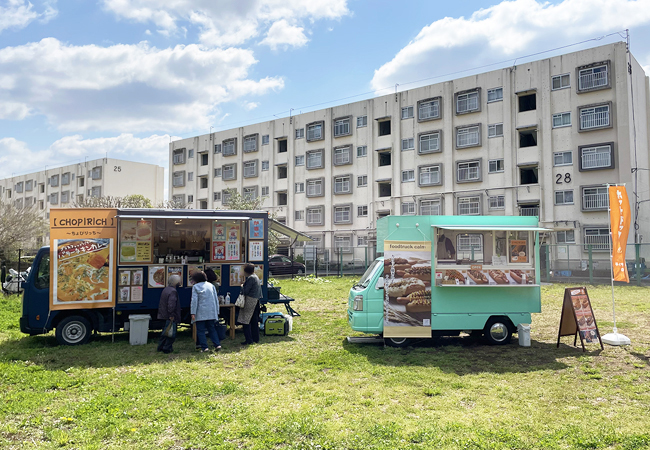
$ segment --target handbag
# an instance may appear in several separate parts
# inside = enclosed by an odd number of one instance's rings
[[[170,338],[172,338],[174,337],[173,328],[174,322],[170,321],[168,325],[163,332],[163,336]]]
[[[235,306],[241,308],[243,308],[245,304],[245,298],[244,294],[239,294],[239,295],[235,303]]]

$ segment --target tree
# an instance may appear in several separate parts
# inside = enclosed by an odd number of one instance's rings
[[[0,198],[0,253],[0,257],[5,258],[13,257],[19,248],[35,247],[38,246],[37,239],[42,238],[47,231],[47,226],[39,211],[33,207],[29,207],[19,208],[10,203],[5,203]]]
[[[150,200],[142,195],[139,194],[129,195],[130,196],[120,197],[107,196],[97,197],[87,197],[82,201],[73,203],[73,207],[82,208],[152,208],[153,206]]]
[[[247,196],[239,194],[237,190],[233,189],[229,189],[225,191],[230,195],[225,206],[231,210],[255,210],[257,211],[262,210],[262,205],[266,197],[251,198]],[[269,243],[268,241],[269,254],[273,254],[277,252],[277,247],[280,243],[280,239],[277,233],[269,230]],[[269,218],[275,219],[276,215],[274,212]]]

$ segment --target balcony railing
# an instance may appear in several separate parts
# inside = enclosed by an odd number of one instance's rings
[[[581,113],[580,118],[580,123],[581,129],[589,129],[609,126],[610,122],[609,115],[609,110],[605,111],[602,111],[590,113]]]
[[[610,247],[610,239],[608,235],[584,235],[584,250],[588,251],[590,244],[593,251],[609,251]]]
[[[585,210],[600,210],[607,209],[609,205],[608,204],[609,199],[607,193],[585,193],[583,196],[583,206]]]
[[[580,90],[584,90],[591,89],[607,85],[607,71],[603,71],[601,72],[589,73],[581,74],[579,78]]]
[[[462,147],[474,145],[478,145],[479,141],[479,133],[477,129],[475,130],[471,130],[464,132],[458,132],[457,139],[457,146]]]
[[[611,152],[605,153],[583,153],[582,158],[582,165],[583,169],[597,168],[604,167],[611,167]]]
[[[529,207],[521,207],[520,211],[520,215],[523,216],[539,216],[539,206],[531,206]]]

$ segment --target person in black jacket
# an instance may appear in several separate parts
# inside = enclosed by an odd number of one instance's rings
[[[241,292],[245,297],[245,306],[239,310],[238,322],[243,325],[245,340],[241,345],[248,345],[259,342],[259,325],[260,307],[259,300],[262,296],[262,292],[259,279],[254,272],[255,267],[251,263],[244,265],[243,271],[247,277],[242,287]]]
[[[169,278],[167,287],[162,291],[159,305],[157,318],[162,319],[166,321],[159,342],[157,350],[167,354],[173,351],[172,346],[176,338],[177,326],[181,319],[181,311],[177,288],[181,282],[181,278],[177,275],[172,275]],[[165,335],[168,328],[171,329],[171,337]]]

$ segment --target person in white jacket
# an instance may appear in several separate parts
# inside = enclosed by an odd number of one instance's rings
[[[216,328],[216,324],[218,319],[219,309],[217,293],[216,288],[212,284],[207,282],[206,274],[202,271],[197,271],[192,274],[192,279],[195,283],[192,289],[191,304],[191,316],[192,322],[196,324],[197,340],[200,347],[200,351],[205,352],[209,351],[206,335],[206,329],[216,351],[221,350],[220,342]]]

